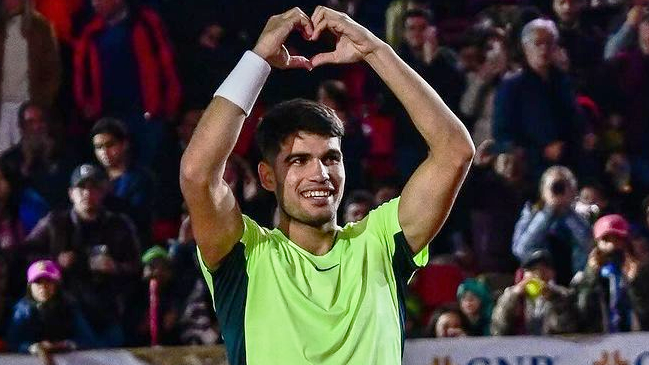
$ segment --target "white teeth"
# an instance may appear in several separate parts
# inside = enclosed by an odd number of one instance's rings
[[[329,191],[308,191],[304,193],[303,192],[303,196],[307,198],[316,197],[327,197],[331,195],[331,192]]]

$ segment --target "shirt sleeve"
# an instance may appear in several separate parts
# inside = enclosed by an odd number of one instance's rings
[[[428,262],[428,246],[425,246],[419,253],[413,253],[406,240],[401,226],[399,222],[398,211],[400,196],[383,204],[368,214],[368,228],[377,233],[383,242],[387,243],[389,252],[393,260],[401,259],[401,255],[406,256],[407,260],[417,267],[424,267]]]

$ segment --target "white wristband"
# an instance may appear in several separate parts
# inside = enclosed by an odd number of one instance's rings
[[[248,116],[271,70],[270,66],[262,57],[251,51],[246,51],[238,63],[214,94],[214,97],[218,95],[230,101],[240,107],[245,113]]]

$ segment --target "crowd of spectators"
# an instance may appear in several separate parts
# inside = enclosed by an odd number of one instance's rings
[[[649,113],[649,0],[323,0],[326,5],[345,12],[389,43],[399,55],[431,85],[468,128],[477,147],[475,161],[447,223],[431,244],[431,262],[411,281],[406,335],[430,337],[611,332],[649,330]],[[196,251],[178,183],[180,157],[214,91],[245,50],[252,47],[268,16],[299,4],[308,14],[316,5],[316,1],[242,3],[208,0],[2,0],[0,16],[0,173],[0,331],[3,349],[39,354],[75,348],[217,343],[222,342],[209,295],[198,270]],[[332,108],[346,125],[342,143],[347,171],[347,191],[339,215],[341,224],[360,220],[373,208],[399,194],[402,185],[429,151],[396,99],[365,64],[320,67],[307,74],[298,70],[274,71],[246,123],[224,174],[244,212],[263,225],[272,226],[276,215],[275,198],[261,188],[254,171],[260,156],[254,142],[254,130],[263,112],[279,101],[299,97],[317,100]],[[309,56],[332,47],[333,35],[325,33],[317,43],[291,37],[286,45],[290,52]]]

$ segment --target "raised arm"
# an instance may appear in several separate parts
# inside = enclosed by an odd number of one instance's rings
[[[461,122],[445,104],[436,92],[385,43],[344,14],[324,7],[318,7],[312,16],[315,39],[325,27],[339,37],[335,51],[314,56],[312,62],[314,67],[324,63],[346,63],[364,59],[377,73],[402,103],[418,130],[422,135],[430,149],[429,155],[410,178],[403,191],[399,207],[399,220],[405,236],[413,251],[418,252],[428,244],[441,228],[449,213],[461,185],[465,178],[475,150],[468,132]]]
[[[310,62],[303,57],[290,56],[283,44],[289,33],[297,28],[307,37],[311,36],[312,29],[310,20],[301,10],[295,8],[282,14],[271,17],[259,38],[253,53],[248,53],[216,93],[227,97],[216,96],[203,114],[189,144],[182,157],[180,179],[182,192],[188,207],[195,239],[201,251],[203,260],[209,268],[215,268],[241,238],[244,228],[240,209],[232,192],[223,178],[226,162],[238,138],[245,117],[255,100],[270,70],[269,65],[280,68],[311,68]]]

